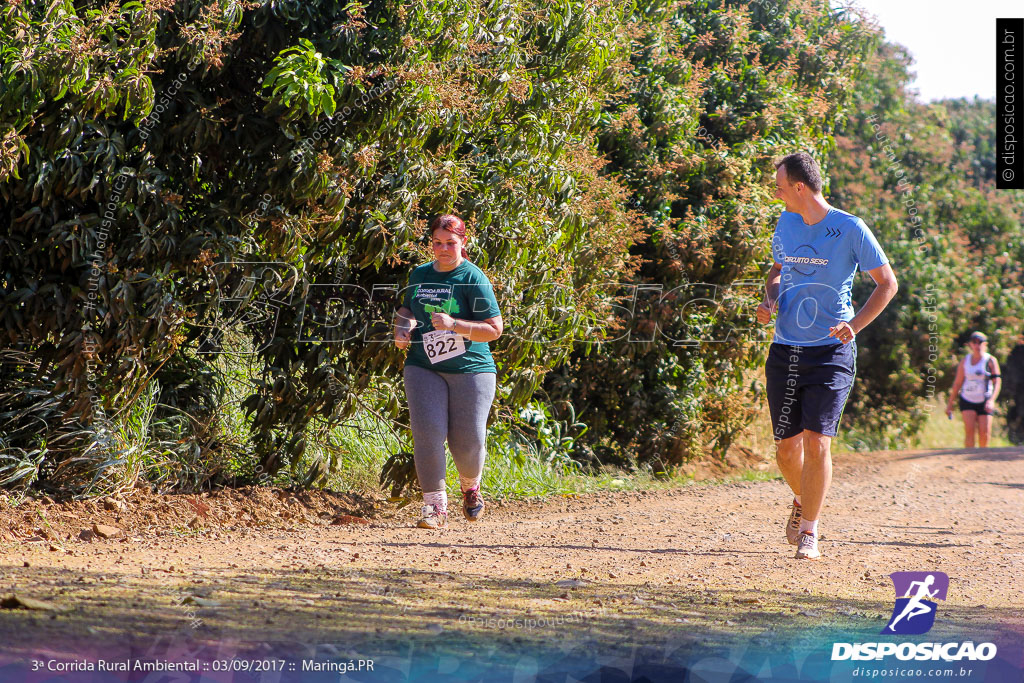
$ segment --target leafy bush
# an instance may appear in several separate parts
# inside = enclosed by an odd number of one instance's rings
[[[595,449],[606,442],[652,462],[677,463],[709,452],[721,456],[757,412],[752,406],[764,401],[763,386],[754,380],[765,357],[769,332],[753,322],[754,311],[763,296],[763,278],[769,263],[768,246],[778,212],[771,187],[774,159],[794,150],[809,149],[823,157],[862,63],[876,39],[852,13],[826,11],[815,3],[654,2],[639,2],[631,23],[631,86],[606,108],[601,121],[601,150],[608,156],[610,173],[629,189],[631,204],[642,213],[645,238],[630,250],[642,267],[623,289],[610,336],[595,339],[549,376],[545,387],[554,399],[573,403],[590,428],[587,436]]]
[[[1003,360],[1008,349],[1024,340],[1024,227],[1024,192],[996,191],[989,165],[994,142],[990,102],[958,100],[925,105],[906,92],[911,59],[902,48],[885,43],[856,89],[856,105],[837,135],[829,188],[836,205],[863,218],[877,235],[900,281],[899,293],[875,322],[858,335],[858,379],[845,412],[854,428],[876,446],[897,447],[909,444],[925,421],[929,400],[936,396],[946,396],[970,331],[981,328],[990,335],[990,350]],[[854,301],[862,305],[874,284],[865,275],[854,284]]]
[[[473,228],[472,257],[494,280],[512,330],[497,347],[504,403],[528,402],[546,370],[569,355],[573,342],[600,328],[611,297],[593,286],[628,274],[626,249],[636,236],[617,184],[599,175],[594,123],[619,74],[626,44],[618,39],[624,8],[575,2],[488,6],[454,0],[409,6],[329,2],[246,4],[223,2],[110,6],[101,13],[62,2],[48,15],[46,4],[28,0],[0,14],[4,55],[28,55],[26,64],[5,60],[0,118],[6,137],[0,250],[17,256],[3,265],[4,383],[37,388],[41,399],[28,406],[20,394],[0,408],[16,422],[5,445],[34,454],[46,442],[46,461],[60,464],[96,447],[108,451],[130,405],[154,382],[161,386],[160,410],[185,413],[183,450],[198,447],[213,471],[219,467],[221,393],[217,355],[252,349],[249,395],[240,402],[250,422],[252,462],[235,469],[263,477],[308,461],[298,481],[315,481],[326,463],[303,460],[313,421],[346,419],[365,407],[400,419],[397,380],[402,355],[386,341],[396,293],[412,266],[425,260],[425,220],[439,211],[458,211]],[[141,74],[133,87],[120,87],[130,68]],[[55,451],[53,434],[75,435]],[[372,383],[380,404],[362,402]]]
[[[25,0],[0,10],[0,383],[1,485],[105,491],[142,479],[184,488],[280,478],[315,486],[351,464],[352,445],[331,430],[339,424],[404,423],[399,353],[390,342],[390,317],[410,268],[428,259],[425,223],[435,213],[457,211],[471,227],[470,254],[494,282],[508,331],[493,347],[500,371],[495,433],[499,450],[533,454],[521,467],[563,468],[569,453],[592,464],[646,460],[657,466],[728,449],[764,397],[756,374],[766,348],[767,330],[751,329],[778,207],[771,198],[772,159],[799,148],[834,154],[832,189],[839,203],[876,227],[903,274],[927,281],[970,282],[939,297],[939,336],[977,326],[993,329],[1001,345],[1019,328],[1020,196],[992,194],[989,169],[976,161],[985,148],[980,105],[908,106],[905,58],[891,50],[864,69],[880,42],[853,13],[816,3],[653,0],[490,3],[444,0],[405,5],[392,2],[85,2]],[[862,338],[864,380],[851,408],[860,426],[912,423],[928,346],[892,344],[884,334],[922,340],[921,287],[903,287],[900,302]],[[932,224],[952,227],[926,233],[931,257],[922,256],[897,204],[902,185],[884,172],[871,112],[912,134],[900,154]],[[379,442],[398,448],[404,436],[394,433]]]

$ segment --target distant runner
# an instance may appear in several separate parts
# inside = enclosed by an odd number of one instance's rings
[[[988,447],[992,425],[992,417],[995,412],[995,402],[1001,390],[1001,376],[998,362],[995,357],[987,352],[988,339],[983,333],[976,331],[971,334],[968,342],[971,352],[958,364],[955,380],[948,400],[946,414],[951,417],[953,408],[954,397],[958,397],[965,428],[964,448],[972,448],[975,444],[975,432],[978,437],[978,445],[983,448]]]
[[[776,445],[778,466],[795,496],[786,529],[788,543],[798,546],[796,559],[819,558],[817,523],[833,475],[830,448],[857,371],[855,335],[879,315],[898,290],[897,280],[879,243],[861,219],[830,206],[823,198],[820,168],[810,155],[802,152],[786,156],[776,163],[776,197],[784,201],[786,209],[779,219],[772,242],[773,264],[767,277],[765,298],[757,310],[757,321],[766,325],[777,312],[775,332],[766,365],[766,386]],[[877,286],[856,316],[850,294],[857,269],[868,271]]]
[[[403,371],[414,444],[414,462],[425,501],[418,527],[436,529],[447,525],[446,462],[446,441],[459,474],[464,516],[471,521],[479,520],[485,509],[480,487],[485,457],[486,421],[496,392],[496,367],[488,345],[503,334],[503,321],[487,275],[466,259],[466,230],[463,221],[455,215],[441,215],[430,224],[429,232],[435,260],[414,269],[396,317],[394,339],[398,348],[410,348]]]

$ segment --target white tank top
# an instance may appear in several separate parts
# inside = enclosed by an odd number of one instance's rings
[[[989,353],[984,353],[978,364],[971,364],[971,354],[967,355],[964,365],[964,381],[960,391],[960,396],[966,401],[974,403],[981,403],[991,397],[993,388],[988,369],[988,362],[991,357]]]

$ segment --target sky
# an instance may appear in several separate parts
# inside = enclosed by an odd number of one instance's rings
[[[924,102],[951,97],[980,97],[993,100],[995,96],[995,18],[1024,17],[1024,0],[974,0],[970,2],[943,0],[855,0],[856,3],[878,17],[889,41],[898,43],[908,48],[916,62],[910,69],[918,74],[911,86]]]

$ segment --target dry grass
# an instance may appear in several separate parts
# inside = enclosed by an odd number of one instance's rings
[[[946,417],[944,403],[937,399],[931,403],[932,409],[929,418],[921,432],[917,436],[915,442],[916,447],[923,448],[959,448],[963,446],[964,436],[963,419],[955,409],[951,420]],[[998,414],[994,418],[992,434],[990,442],[990,447],[1007,447],[1012,445],[1007,436],[1006,425],[1004,417]]]

